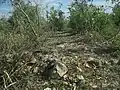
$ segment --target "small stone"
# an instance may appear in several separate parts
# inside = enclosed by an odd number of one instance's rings
[[[58,90],[55,88],[53,88],[53,90]]]
[[[84,72],[83,71],[81,68],[77,67],[77,68],[80,72]]]
[[[69,76],[65,75],[63,76],[64,80]]]
[[[90,86],[95,89],[99,87],[96,85],[92,85],[94,84],[90,83]]]
[[[43,90],[52,90],[52,89],[48,87]]]
[[[73,83],[73,85],[74,89],[72,90],[76,90],[77,86],[76,88],[76,83]]]
[[[91,60],[89,61],[87,61],[87,63],[90,67],[94,67],[95,68],[101,66],[99,64],[100,62],[99,61]]]
[[[31,62],[29,63],[35,64],[37,62],[36,58],[33,57]]]
[[[97,85],[93,85],[92,88],[97,88],[98,86]]]
[[[60,62],[58,62],[56,66],[57,72],[58,73],[60,77],[62,77],[67,73],[68,69],[65,64],[64,64]]]
[[[46,81],[45,81],[43,85],[48,85],[50,83]]]
[[[85,80],[83,76],[81,75],[77,75],[77,78],[80,80]]]
[[[75,56],[76,60],[78,57],[79,56]]]
[[[65,46],[63,43],[62,45],[58,45],[57,47],[64,48]]]
[[[95,59],[91,57],[89,57],[89,58],[87,59],[91,61]]]
[[[91,67],[87,64],[89,63],[85,63],[85,67],[88,68],[89,68]]]
[[[37,67],[35,67],[33,71],[35,73],[37,73],[39,68]]]
[[[30,72],[32,68],[32,66],[27,66],[27,71],[29,71]]]
[[[65,81],[62,83],[65,85],[69,85],[69,83]]]

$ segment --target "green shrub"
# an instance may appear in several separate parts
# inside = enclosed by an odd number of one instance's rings
[[[54,6],[53,8],[52,6],[49,13],[49,15],[47,15],[48,25],[49,23],[50,29],[51,29],[55,31],[60,31],[64,29],[64,21],[65,23],[64,19],[64,15],[62,14],[64,14],[62,10],[58,9],[60,10],[55,10]]]

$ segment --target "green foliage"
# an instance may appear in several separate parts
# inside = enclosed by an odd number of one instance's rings
[[[120,4],[119,3],[115,5],[113,9],[113,19],[116,25],[119,26],[120,26]]]
[[[99,37],[102,41],[102,39],[105,40],[111,40],[111,38],[113,38],[116,34],[117,32],[118,34],[118,30],[114,23],[113,18],[112,20],[112,15],[110,14],[105,13],[104,10],[103,6],[101,6],[97,7],[91,4],[92,5],[88,5],[86,2],[82,2],[76,1],[77,2],[73,2],[69,9],[70,13],[69,20],[70,20],[68,25],[69,25],[70,28],[72,28],[72,33],[82,33],[80,34],[93,33],[91,34],[95,35],[93,39],[95,38],[99,38],[97,36],[101,36]],[[98,34],[100,34],[96,36],[95,34],[95,31]],[[116,20],[118,20],[117,18]],[[100,41],[99,39],[98,41]]]
[[[7,21],[7,19],[3,18],[1,18],[0,21],[0,32],[2,32],[7,33],[11,31],[11,26]]]
[[[85,31],[86,29],[86,19],[85,21],[86,18],[85,13],[87,9],[87,5],[82,3],[74,2],[76,3],[73,3],[69,9],[70,13],[70,15],[69,19],[70,19],[69,23],[69,27],[73,29],[74,30],[76,30],[72,32],[74,32]]]
[[[94,31],[92,30],[97,31],[101,31],[105,26],[108,22],[107,17],[107,16],[104,12],[104,11],[102,7],[97,7],[92,5],[88,5],[85,1],[84,3],[82,2],[83,3],[79,2],[74,2],[69,9],[70,13],[70,18],[69,16],[70,21],[69,23],[69,27],[70,27],[74,30],[71,32],[75,32],[86,33],[86,31],[88,32],[90,31]]]
[[[16,0],[17,1],[12,2],[13,4],[13,9],[14,9],[9,18],[5,20],[4,19],[0,20],[0,36],[1,34],[0,41],[1,45],[0,49],[1,47],[1,52],[4,51],[16,51],[21,50],[21,46],[22,48],[26,48],[30,47],[28,48],[37,47],[35,46],[39,45],[40,41],[44,38],[40,39],[42,35],[40,35],[44,33],[42,29],[44,26],[45,19],[41,16],[43,14],[41,14],[42,12],[41,11],[42,9],[36,6],[33,6],[32,3],[26,3],[21,0],[20,1],[20,2]],[[2,50],[2,47],[6,47],[5,50]],[[4,46],[5,45],[7,46]]]
[[[50,24],[51,29],[55,31],[59,31],[63,30],[64,26],[64,16],[62,10],[55,10],[54,7],[51,7],[49,14],[47,19],[49,24]]]
[[[28,28],[29,29],[28,27],[29,27],[30,25],[29,25],[30,23],[28,22],[28,20],[26,19],[26,16],[23,14],[23,12],[21,12],[21,9],[24,10],[24,12],[27,14],[32,23],[35,23],[37,18],[36,18],[35,7],[34,6],[31,6],[27,4],[23,4],[20,8],[15,8],[14,12],[12,13],[12,16],[9,19],[8,21],[12,24],[14,29],[17,29],[19,26],[24,26],[25,29]],[[22,8],[20,9],[20,8]],[[21,28],[21,29],[23,29]]]

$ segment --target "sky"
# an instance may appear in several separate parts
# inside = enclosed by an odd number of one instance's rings
[[[34,1],[36,1],[38,3],[42,3],[43,7],[44,6],[47,4],[49,7],[54,6],[57,8],[58,8],[59,4],[58,5],[59,2],[62,3],[62,8],[61,9],[65,11],[66,14],[68,11],[67,7],[68,9],[68,4],[69,6],[72,1],[73,0],[29,0],[32,1],[32,2],[34,6]],[[7,2],[3,4],[0,4],[0,16],[3,15],[9,15],[9,13],[12,9],[11,4],[8,2]],[[106,3],[105,0],[93,0],[93,4],[96,5],[112,5],[110,3]],[[111,12],[111,10],[106,11],[109,12]],[[9,1],[10,0],[8,0],[8,1]]]

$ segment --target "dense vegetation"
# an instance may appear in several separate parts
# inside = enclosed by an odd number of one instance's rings
[[[59,9],[55,9],[55,7],[47,7],[51,10],[47,10],[47,8],[40,7],[37,3],[33,6],[31,2],[24,2],[24,0],[13,0],[11,2],[13,9],[9,18],[4,17],[0,19],[0,90],[52,90],[53,86],[55,90],[119,90],[120,88],[120,45],[120,4],[119,0],[115,1],[115,0],[111,2],[115,4],[112,8],[113,12],[109,13],[105,13],[105,9],[104,6],[96,6],[92,4],[87,4],[93,0],[74,0],[68,8],[69,12],[69,17],[65,16],[64,10],[61,10],[62,4],[59,5]],[[67,61],[64,62],[68,68],[67,74],[70,75],[72,79],[68,78],[65,80],[62,78],[65,77],[51,79],[52,77],[47,75],[47,74],[51,75],[48,69],[46,70],[49,66],[49,60],[43,61],[52,57],[48,55],[53,55],[52,58],[56,59],[60,59],[64,57]],[[74,71],[74,66],[77,66],[78,62],[83,70]],[[84,50],[77,48],[80,45],[84,47]],[[61,48],[66,47],[62,50],[57,48],[58,44]],[[87,61],[82,60],[88,57],[91,59]],[[90,54],[90,56],[85,56],[85,54]],[[51,87],[48,89],[43,89],[47,87]],[[97,64],[101,62],[101,66]],[[81,76],[76,75],[79,73]],[[72,71],[74,75],[72,77]],[[80,81],[76,80],[80,78]],[[104,84],[102,87],[102,82]],[[33,69],[33,71],[29,70]]]

